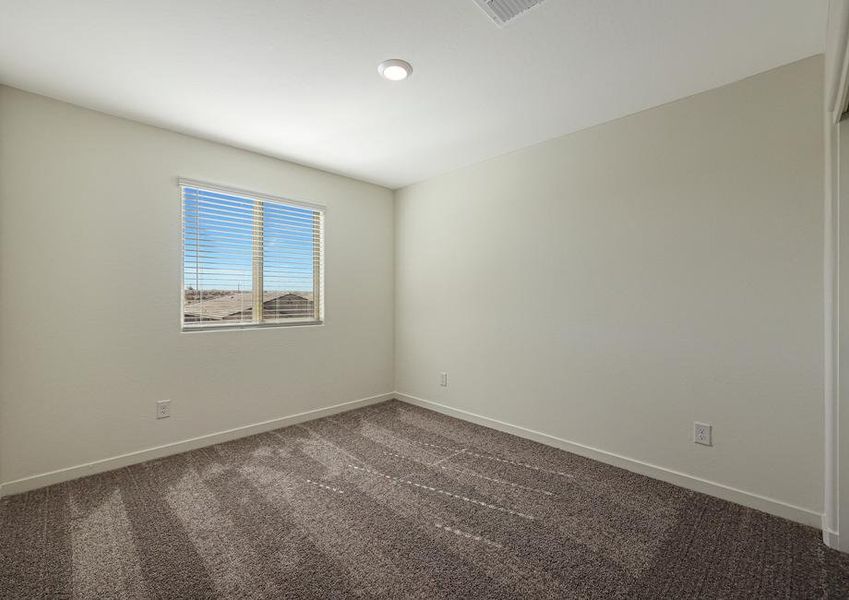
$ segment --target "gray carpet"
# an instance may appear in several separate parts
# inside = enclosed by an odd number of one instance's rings
[[[819,531],[551,448],[391,400],[379,405],[11,497],[0,502],[0,597],[7,599],[209,598],[270,599],[417,598],[421,599],[718,598],[849,598],[849,559],[822,546]]]

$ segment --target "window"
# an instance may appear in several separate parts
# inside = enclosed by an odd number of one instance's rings
[[[183,211],[183,265],[182,330],[313,324],[322,323],[323,239],[324,208],[185,180],[180,180]]]

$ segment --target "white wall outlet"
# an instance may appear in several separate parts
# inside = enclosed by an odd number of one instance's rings
[[[694,422],[693,437],[693,443],[709,446],[712,446],[712,425],[698,422]]]
[[[170,417],[170,400],[161,400],[156,402],[156,418],[161,419]]]
[[[448,376],[447,372],[441,372],[441,377],[440,384],[443,388],[448,386]]]

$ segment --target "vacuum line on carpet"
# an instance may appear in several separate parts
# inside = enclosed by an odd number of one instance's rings
[[[440,459],[430,464],[429,466],[436,466],[443,462],[451,459],[463,453],[467,450],[464,448]]]
[[[340,494],[344,494],[344,491],[340,489],[325,485],[310,479],[305,480],[311,484],[320,488]]]
[[[555,496],[556,494],[546,490],[522,485],[517,483],[490,477],[465,469],[443,465],[437,465],[440,469],[458,472],[469,476],[483,479],[491,482],[509,486],[514,488],[542,494],[549,496]],[[432,466],[437,463],[430,464],[405,455],[384,451],[385,455],[400,458],[421,464],[425,466]]]
[[[497,548],[504,548],[501,544],[497,543],[482,536],[463,531],[459,529],[444,525],[440,523],[434,523],[435,527],[455,534],[455,535],[483,543],[489,546]]]
[[[522,462],[510,460],[487,454],[480,454],[463,449],[456,454],[462,454],[513,465],[530,469],[537,471],[569,478],[574,478],[574,475],[568,473],[546,469],[541,467]],[[418,441],[410,440],[414,443],[426,446],[448,450],[457,450],[452,448]]]
[[[482,501],[452,493],[441,489],[392,476],[365,468],[349,464],[348,467],[381,477],[389,480],[447,496],[452,498],[509,514],[530,520],[536,520],[533,516],[503,507],[487,503]]]

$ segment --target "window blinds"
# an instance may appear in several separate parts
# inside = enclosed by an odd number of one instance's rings
[[[180,180],[183,211],[183,278],[182,323],[184,329],[238,327],[272,325],[317,324],[322,322],[323,228],[324,208],[185,180]]]

